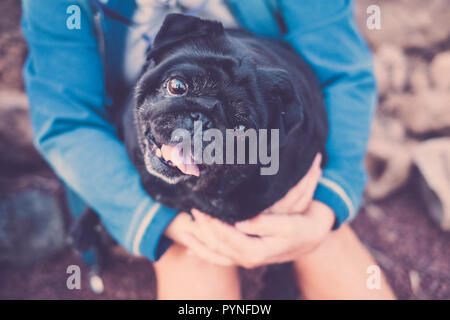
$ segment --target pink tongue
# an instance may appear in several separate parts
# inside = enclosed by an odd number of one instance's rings
[[[198,177],[200,175],[198,166],[194,164],[191,158],[190,154],[184,154],[182,149],[178,145],[174,146],[170,145],[162,145],[161,150],[163,158],[167,161],[171,161],[179,170],[185,174],[189,175],[193,175]]]

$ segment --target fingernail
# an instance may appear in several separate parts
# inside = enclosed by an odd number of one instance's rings
[[[191,212],[194,217],[194,219],[201,219],[201,212],[196,209],[192,209]]]
[[[319,153],[317,155],[317,161],[320,163],[322,159],[322,155],[323,154]]]
[[[320,166],[322,159],[322,154],[320,153],[318,153],[315,158],[314,163],[315,165]]]

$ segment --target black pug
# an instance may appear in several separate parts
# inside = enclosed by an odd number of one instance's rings
[[[242,30],[225,30],[221,23],[178,14],[170,14],[166,18],[148,53],[147,62],[135,89],[135,94],[122,110],[120,128],[129,155],[140,174],[144,188],[153,199],[175,209],[187,212],[194,208],[229,223],[251,218],[283,197],[308,171],[316,154],[320,152],[325,157],[325,144],[328,132],[326,112],[320,86],[312,70],[294,50],[284,43],[256,36]],[[261,164],[199,164],[183,165],[171,157],[178,141],[173,140],[172,133],[175,129],[182,128],[193,134],[195,121],[201,121],[203,129],[215,128],[225,133],[226,128],[244,132],[248,129],[279,129],[279,166],[278,172],[273,175],[260,175]]]

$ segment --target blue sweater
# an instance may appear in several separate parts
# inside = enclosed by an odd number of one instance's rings
[[[123,144],[117,137],[115,129],[108,119],[108,109],[124,81],[121,70],[126,26],[101,15],[96,20],[90,0],[47,0],[44,6],[41,1],[23,0],[23,31],[29,46],[29,54],[24,70],[25,83],[30,102],[30,109],[35,145],[62,180],[99,214],[106,227],[118,242],[133,253],[156,261],[171,243],[162,234],[177,212],[153,201],[142,188],[139,177],[128,157]],[[228,0],[229,7],[241,26],[257,34],[283,39],[291,44],[314,69],[322,86],[327,108],[330,128],[327,146],[329,160],[314,196],[332,208],[336,216],[336,227],[356,216],[366,179],[363,161],[376,99],[375,81],[372,69],[372,56],[354,21],[352,1],[346,0],[245,0]],[[76,3],[81,9],[81,29],[66,28],[67,8]],[[135,7],[134,1],[109,0],[107,6],[125,16],[130,18]],[[100,51],[97,23],[99,19],[105,45]],[[280,28],[279,17],[283,20],[285,28]]]

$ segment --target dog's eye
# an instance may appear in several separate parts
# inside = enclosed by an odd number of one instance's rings
[[[167,84],[167,90],[170,94],[175,95],[182,95],[186,93],[188,87],[186,82],[182,79],[175,77],[173,77],[168,79]]]

